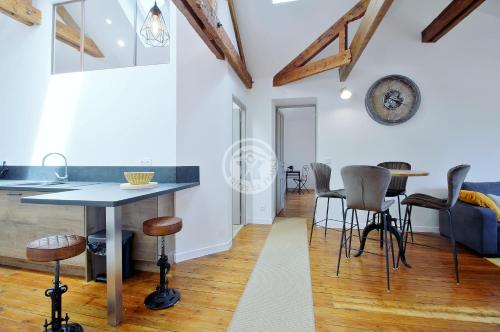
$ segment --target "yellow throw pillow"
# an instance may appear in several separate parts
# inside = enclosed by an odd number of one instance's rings
[[[459,199],[464,202],[478,206],[483,207],[489,208],[495,212],[497,217],[497,221],[500,222],[500,209],[493,200],[483,193],[471,191],[461,190],[460,192]]]

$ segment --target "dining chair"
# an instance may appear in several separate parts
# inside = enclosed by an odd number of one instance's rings
[[[405,230],[411,222],[411,218],[412,210],[414,206],[441,211],[447,211],[450,228],[450,239],[452,246],[452,252],[454,260],[454,265],[457,285],[460,283],[458,265],[458,259],[453,229],[453,222],[451,213],[451,209],[457,202],[461,188],[470,169],[470,165],[460,165],[450,169],[447,174],[448,190],[448,195],[446,199],[437,198],[429,195],[418,193],[410,195],[402,201],[402,204],[407,206],[405,222],[403,229],[405,241],[404,242],[404,249],[406,249],[407,230]]]
[[[403,219],[401,207],[401,196],[407,197],[406,192],[406,188],[408,177],[406,176],[396,176],[392,177],[386,196],[387,197],[392,198],[396,197],[397,199],[399,218],[399,228],[402,229],[403,223]],[[404,162],[383,162],[377,165],[380,167],[396,170],[411,170],[411,164]],[[412,243],[413,241],[413,230],[410,222],[409,227]]]
[[[345,198],[345,193],[343,189],[332,190],[330,187],[331,173],[331,167],[323,163],[313,162],[311,165],[315,181],[315,201],[314,208],[312,225],[311,226],[310,239],[309,243],[311,244],[314,227],[315,225],[324,221],[325,223],[325,229],[324,233],[326,238],[328,224],[329,220],[337,221],[334,219],[330,219],[329,216],[330,199],[340,199],[342,206],[342,216],[344,216]],[[327,198],[327,204],[326,215],[325,219],[316,220],[316,216],[317,204],[319,198]],[[357,225],[358,233],[360,236],[359,222]]]
[[[309,166],[305,165],[302,168],[299,178],[294,178],[293,180],[295,181],[296,185],[296,190],[297,190],[299,194],[303,193],[303,190],[309,191],[306,187],[308,176],[310,170]]]
[[[394,250],[392,244],[392,233],[388,233],[388,225],[392,221],[388,210],[395,200],[385,200],[391,179],[391,174],[389,170],[385,168],[376,166],[345,166],[341,171],[347,203],[347,207],[344,213],[342,232],[338,257],[337,272],[337,276],[339,275],[342,250],[343,246],[348,247],[346,233],[346,222],[348,211],[351,210],[351,222],[358,211],[365,211],[374,213],[374,215],[380,215],[380,219],[383,224],[383,241],[385,245],[386,271],[387,288],[390,292],[389,255],[389,244],[391,244],[392,255],[393,259],[393,267],[395,267],[394,254]],[[387,233],[391,234],[390,241]],[[352,223],[351,225],[351,237],[352,235]]]

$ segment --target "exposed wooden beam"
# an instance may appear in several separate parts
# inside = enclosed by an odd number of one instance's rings
[[[59,5],[56,7],[56,11],[59,17],[62,21],[56,20],[56,38],[60,41],[80,51],[80,44],[81,32],[80,27],[78,24],[67,10],[64,5]],[[94,57],[103,58],[104,56],[94,41],[89,37],[85,36],[84,43],[84,52]]]
[[[348,27],[346,24],[339,32],[339,37],[338,35],[339,41],[339,52],[344,51],[348,49]]]
[[[339,68],[339,73],[340,81],[345,81],[361,56],[368,43],[392,4],[394,0],[371,0],[369,5],[357,31],[352,41],[349,49],[351,50],[351,62],[348,64]]]
[[[293,82],[319,73],[339,67],[347,64],[351,62],[351,57],[350,50],[346,49],[336,54],[314,62],[306,64],[300,67],[296,68],[290,70],[277,75],[274,77],[273,84],[275,86],[279,86]]]
[[[58,20],[56,22],[56,39],[80,51],[80,44],[81,32],[80,32]],[[92,39],[86,36],[84,40],[84,52],[94,57],[99,58],[103,58],[104,56]]]
[[[1,12],[29,26],[36,25],[40,25],[42,17],[41,11],[36,8],[32,6],[31,0],[0,0],[0,12]]]
[[[340,32],[346,29],[347,24],[360,18],[364,15],[370,1],[371,0],[361,0],[352,8],[329,28],[286,66],[277,74],[280,74],[294,68],[302,66],[308,62],[316,56],[335,40],[339,35]]]
[[[64,23],[75,30],[80,31],[80,26],[76,22],[71,15],[67,10],[64,5],[57,5],[56,7],[56,11],[59,16]]]
[[[234,4],[234,0],[228,0],[228,3],[231,17],[235,35],[237,43],[238,49],[239,54],[244,64],[246,64],[246,60],[244,54],[240,32],[237,18],[237,14],[236,9]]]
[[[422,42],[427,43],[436,42],[451,30],[472,12],[485,1],[483,0],[454,0],[433,20],[431,24],[422,31]]]
[[[185,7],[188,11],[196,20],[198,25],[204,27],[204,32],[209,40],[213,40],[218,47],[222,52],[230,65],[247,88],[252,88],[252,78],[241,58],[238,52],[232,43],[227,33],[222,25],[219,21],[215,12],[211,4],[208,3],[207,0],[174,0],[175,4],[183,2],[181,7]]]
[[[226,59],[222,51],[209,34],[208,34],[204,25],[197,17],[192,10],[190,6],[185,3],[185,0],[173,0],[174,3],[179,10],[186,18],[190,24],[205,43],[218,59],[222,60]]]

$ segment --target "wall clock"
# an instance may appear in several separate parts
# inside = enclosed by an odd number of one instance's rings
[[[386,125],[394,125],[406,122],[415,115],[420,105],[421,98],[419,89],[415,83],[407,77],[399,75],[390,75],[377,80],[370,88],[367,93],[365,100],[366,109],[371,118],[380,123]]]

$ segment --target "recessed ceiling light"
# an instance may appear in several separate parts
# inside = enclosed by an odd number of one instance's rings
[[[340,95],[341,99],[346,100],[350,99],[352,96],[352,92],[348,89],[344,87],[344,88],[341,89],[341,91]]]
[[[122,40],[117,40],[117,45],[120,47],[124,47],[125,46],[125,42]]]
[[[109,25],[113,24],[112,23],[112,20],[108,18],[104,20],[106,21],[105,22]]]
[[[279,4],[284,3],[298,1],[296,0],[272,0],[272,3],[275,4]]]

